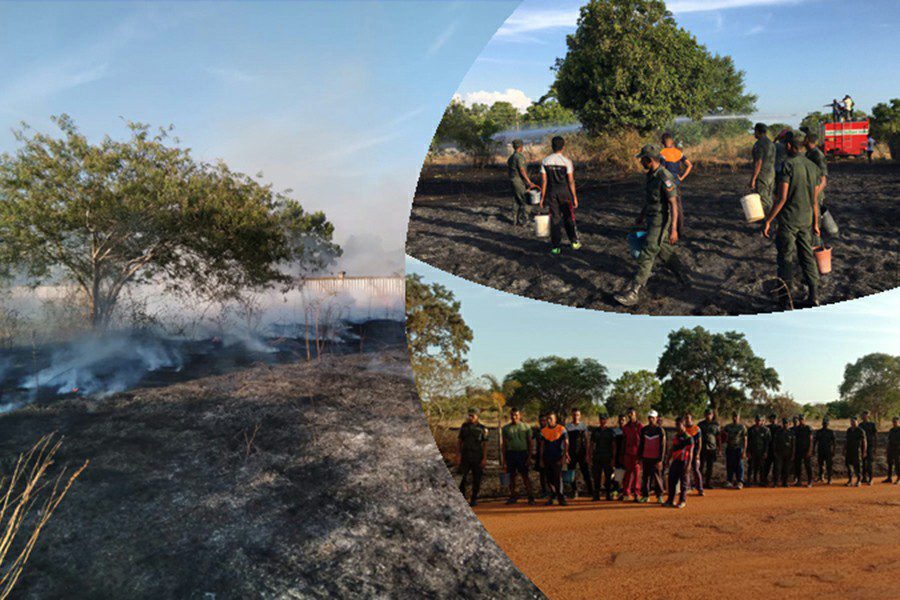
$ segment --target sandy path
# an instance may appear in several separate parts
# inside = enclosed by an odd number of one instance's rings
[[[702,498],[690,496],[686,509],[676,510],[648,504],[575,500],[567,507],[509,507],[501,503],[484,503],[475,510],[487,529],[516,565],[552,599],[611,598],[696,599],[705,597],[740,598],[900,599],[900,486],[883,484],[880,477],[874,487],[846,488],[840,485],[782,489],[711,490]]]

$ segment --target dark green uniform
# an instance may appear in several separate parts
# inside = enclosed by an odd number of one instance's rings
[[[468,472],[471,472],[473,477],[472,486],[472,503],[476,500],[479,492],[483,471],[481,464],[484,454],[484,445],[488,437],[488,429],[480,423],[472,423],[466,422],[461,426],[458,437],[461,443],[460,476],[461,474],[460,491],[465,497]]]
[[[818,481],[826,480],[831,484],[833,473],[833,457],[836,445],[835,431],[823,427],[815,432],[814,443],[815,450],[817,454],[818,472]],[[823,466],[825,470],[823,473]]]
[[[782,182],[788,182],[787,200],[777,216],[778,229],[776,235],[776,245],[778,253],[778,275],[790,288],[794,274],[794,261],[797,256],[807,284],[812,291],[818,287],[819,276],[818,267],[813,254],[812,236],[813,214],[813,200],[817,169],[814,163],[800,154],[787,158],[782,169]]]
[[[782,172],[787,155],[786,144],[782,141],[778,141],[773,143],[775,151],[774,167],[776,187],[781,180]]]
[[[775,458],[775,435],[779,427],[776,422],[766,425],[766,426],[770,433],[770,442],[766,460],[764,464],[764,471],[763,476],[764,480],[764,484],[768,485],[769,478],[774,466]]]
[[[859,427],[865,432],[867,441],[866,452],[862,462],[863,478],[864,482],[868,483],[873,480],[873,470],[876,445],[877,426],[871,421],[859,422]]]
[[[771,210],[773,203],[775,180],[775,145],[767,136],[763,136],[753,145],[752,155],[754,163],[758,160],[762,161],[761,169],[757,177],[755,191],[760,195],[766,214]]]
[[[808,485],[812,484],[813,478],[812,467],[813,433],[811,427],[805,424],[798,424],[794,431],[795,440],[794,471],[795,479],[798,485],[800,485],[803,467],[805,467]]]
[[[665,264],[676,260],[673,248],[669,242],[669,237],[671,233],[672,219],[670,200],[677,200],[678,193],[676,179],[665,167],[661,166],[656,171],[647,174],[645,187],[646,201],[644,213],[648,228],[645,245],[638,259],[638,270],[634,280],[638,285],[644,286],[650,277],[653,265],[658,256]]]
[[[527,162],[524,156],[521,152],[516,152],[509,157],[507,162],[508,170],[508,175],[514,196],[513,213],[513,221],[514,225],[523,224],[527,224],[530,214],[531,208],[527,201],[526,195],[527,187],[525,181],[521,178],[520,169],[524,171],[527,167]]]
[[[826,158],[823,152],[817,147],[816,147],[806,152],[806,158],[815,164],[817,168],[816,184],[818,184],[823,176],[827,178],[828,176],[828,170]],[[825,190],[823,188],[818,197],[818,201],[820,209],[820,213],[824,211]]]
[[[718,443],[720,432],[720,426],[718,422],[714,420],[710,421],[703,420],[698,425],[701,431],[701,445],[700,452],[701,472],[703,475],[703,486],[706,488],[712,488],[711,481],[713,469],[717,459]]]
[[[773,478],[773,487],[780,484],[785,487],[788,485],[788,479],[792,464],[794,452],[794,439],[793,432],[788,428],[780,425],[775,432],[775,437],[773,446],[775,455]]]
[[[847,430],[845,445],[845,462],[847,466],[848,474],[848,484],[852,482],[853,471],[855,471],[857,478],[857,483],[861,482],[861,461],[864,454],[866,435],[864,431],[858,426],[852,427]]]
[[[615,486],[615,482],[613,478],[614,468],[614,450],[616,442],[615,430],[609,427],[592,429],[590,436],[592,454],[591,458],[594,477],[594,499],[598,499],[601,488],[605,489],[606,499],[611,499]],[[605,484],[600,484],[605,478]]]
[[[755,425],[748,430],[748,436],[749,470],[748,483],[755,483],[759,485],[765,485],[764,465],[769,451],[771,439],[771,434],[768,428],[761,424]]]
[[[900,426],[894,426],[888,433],[888,447],[887,451],[888,469],[888,480],[892,478],[892,474],[896,469],[897,482],[900,483]]]

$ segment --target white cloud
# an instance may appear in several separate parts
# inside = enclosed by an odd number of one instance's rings
[[[476,103],[490,105],[496,102],[501,101],[509,102],[518,110],[524,112],[533,102],[523,91],[510,88],[503,92],[497,91],[480,91],[467,93],[461,98],[464,104],[470,106]]]
[[[459,25],[459,21],[455,21],[448,26],[435,40],[425,52],[425,56],[428,57],[432,56],[438,52],[454,35]]]
[[[535,42],[539,40],[525,36],[529,33],[560,28],[575,29],[579,15],[579,9],[567,8],[566,9],[524,10],[513,13],[500,28],[495,35],[495,39],[508,41]],[[787,4],[798,4],[807,0],[674,0],[667,3],[668,10],[675,14],[715,11],[758,6],[769,6]]]
[[[806,0],[675,0],[667,3],[668,10],[675,14],[680,13],[684,13],[701,12],[760,6],[767,6],[787,4],[798,4]]]
[[[765,26],[761,25],[757,25],[752,28],[746,32],[746,35],[754,35],[765,32]]]

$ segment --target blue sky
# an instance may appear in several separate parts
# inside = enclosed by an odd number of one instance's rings
[[[900,355],[900,322],[896,317],[900,289],[838,304],[787,313],[733,317],[650,317],[573,308],[520,297],[491,289],[448,274],[408,256],[406,272],[421,274],[425,282],[446,285],[461,303],[463,318],[473,331],[474,337],[468,357],[474,375],[492,374],[501,378],[528,359],[554,354],[565,357],[594,358],[606,366],[614,379],[624,371],[644,369],[654,371],[670,331],[683,327],[693,328],[698,325],[715,332],[738,331],[745,334],[754,351],[780,373],[783,391],[791,392],[800,403],[822,403],[837,399],[845,365],[872,351]]]
[[[758,95],[758,117],[764,120],[797,124],[809,111],[826,110],[822,105],[849,92],[861,109],[868,111],[876,103],[900,96],[900,63],[895,60],[896,44],[895,32],[900,24],[900,4],[894,0],[872,0],[850,2],[839,0],[673,0],[666,3],[680,25],[695,35],[710,51],[733,56],[738,68],[746,71],[746,89]],[[512,96],[537,100],[553,82],[552,66],[556,58],[566,55],[565,35],[574,32],[581,0],[525,0],[503,25],[474,64],[457,91],[465,98],[487,101],[514,89]]]
[[[277,189],[290,188],[306,208],[325,210],[347,252],[342,268],[354,273],[381,274],[402,268],[405,236],[415,183],[433,132],[450,97],[478,53],[519,2],[496,0],[488,2],[180,2],[0,2],[0,153],[16,150],[11,130],[22,121],[41,131],[53,131],[49,116],[67,112],[91,140],[127,135],[121,117],[158,126],[172,124],[183,143],[201,160],[223,159],[231,168],[248,173],[262,172]]]

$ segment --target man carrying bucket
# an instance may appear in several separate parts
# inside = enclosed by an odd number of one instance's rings
[[[645,145],[637,156],[647,171],[645,189],[646,203],[635,224],[641,224],[646,220],[648,229],[645,244],[638,257],[638,269],[632,281],[626,289],[614,295],[614,299],[623,306],[632,306],[638,302],[640,291],[649,279],[657,256],[671,269],[682,284],[688,286],[691,282],[687,268],[675,252],[673,246],[678,240],[678,193],[675,178],[660,162],[660,149],[655,145]]]
[[[527,162],[523,152],[524,143],[520,138],[512,141],[513,151],[507,162],[508,176],[514,194],[513,217],[513,226],[527,226],[530,214],[530,205],[527,199],[526,190],[540,188],[530,180],[527,174]]]
[[[834,223],[833,218],[825,204],[825,188],[827,184],[828,170],[826,158],[823,152],[818,146],[818,136],[814,133],[807,133],[805,145],[807,151],[805,156],[816,165],[818,170],[817,187],[817,192],[819,211],[823,227],[829,235],[837,235],[837,227]],[[831,230],[829,230],[829,222],[831,225]]]
[[[765,212],[768,213],[772,209],[775,180],[775,146],[767,135],[767,126],[762,123],[756,123],[754,130],[754,135],[757,140],[752,149],[753,167],[753,174],[750,184],[750,189],[759,194]]]
[[[560,255],[561,229],[564,226],[573,250],[581,249],[581,244],[578,240],[575,224],[575,210],[578,206],[578,202],[573,175],[574,166],[570,159],[561,153],[566,143],[561,136],[556,136],[550,141],[553,153],[544,158],[541,165],[541,198],[540,207],[549,206],[551,221],[551,254]]]
[[[808,303],[812,306],[819,306],[818,293],[819,272],[813,253],[811,229],[816,236],[820,236],[818,203],[816,196],[817,166],[800,153],[805,141],[805,133],[798,131],[787,134],[785,141],[788,157],[785,161],[778,189],[776,205],[766,219],[763,234],[769,239],[772,222],[776,220],[778,225],[775,238],[777,250],[778,276],[783,282],[784,287],[778,296],[782,309],[792,308],[791,291],[794,274],[794,260],[797,255],[808,289]]]
[[[516,475],[520,474],[527,492],[528,504],[535,504],[532,486],[528,473],[531,464],[532,446],[531,428],[521,420],[521,411],[514,406],[510,412],[510,423],[504,426],[501,431],[501,454],[506,471],[509,477],[509,485],[510,497],[506,503],[513,504],[518,500],[516,493]]]

